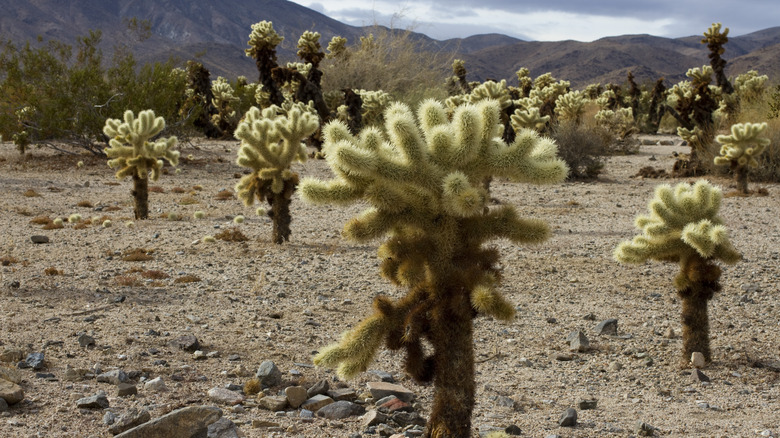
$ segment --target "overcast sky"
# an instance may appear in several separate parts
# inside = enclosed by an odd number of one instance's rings
[[[777,0],[743,0],[738,2],[715,0],[553,0],[532,2],[515,0],[427,0],[405,1],[367,0],[291,0],[344,23],[358,26],[378,24],[400,28],[409,28],[437,39],[444,39],[490,33],[500,33],[525,40],[548,41],[568,40],[591,41],[602,37],[630,34],[648,34],[667,37],[677,37],[702,34],[713,22],[722,22],[734,36],[780,25],[780,7]]]

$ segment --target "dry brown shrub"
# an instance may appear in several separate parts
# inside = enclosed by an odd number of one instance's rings
[[[31,216],[33,215],[31,211],[26,207],[19,207],[15,208],[16,213],[23,216]]]
[[[162,271],[158,270],[147,270],[141,272],[141,276],[144,278],[149,279],[153,279],[157,280],[162,279],[169,278],[169,275]]]
[[[104,184],[110,186],[117,186],[121,184],[118,182],[112,181],[109,181],[104,183]]]
[[[248,237],[241,232],[237,227],[232,227],[223,231],[213,236],[216,238],[225,241],[236,242],[240,242],[249,241]]]
[[[142,282],[137,277],[129,275],[119,275],[114,278],[114,281],[117,286],[134,287],[138,287],[142,285]]]
[[[79,230],[88,228],[92,223],[91,219],[87,219],[87,220],[82,221],[73,226],[74,229]]]
[[[222,201],[235,199],[234,193],[230,190],[229,189],[225,189],[218,192],[214,197],[215,201],[216,200]]]
[[[178,201],[179,205],[188,205],[199,204],[199,201],[195,198],[191,196],[187,196]]]
[[[661,178],[665,178],[669,176],[664,169],[659,168],[655,168],[651,166],[642,167],[635,175],[631,177],[654,178],[652,179]]]
[[[173,283],[180,284],[185,283],[200,282],[201,280],[198,276],[189,274],[191,275],[185,275],[181,277],[176,278]]]
[[[89,208],[93,208],[93,204],[90,201],[86,200],[82,200],[77,203],[77,206],[80,207]]]
[[[113,211],[117,211],[122,210],[122,208],[118,206],[108,206],[103,209],[103,211],[109,212]]]
[[[605,136],[600,132],[597,126],[588,126],[584,124],[577,124],[570,122],[561,122],[553,128],[551,135],[558,146],[558,156],[566,162],[570,169],[569,178],[597,178],[604,166],[606,156],[609,152],[609,145],[605,140]]]
[[[3,256],[5,257],[0,257],[0,265],[4,266],[8,266],[12,264],[18,263],[19,261],[18,259],[12,256]]]
[[[27,189],[23,194],[23,196],[28,197],[40,197],[43,195],[41,195],[36,191],[33,189]]]
[[[203,189],[204,188],[200,185],[194,185],[192,188],[192,190],[198,191],[202,191]]]
[[[165,193],[165,189],[160,186],[151,186],[149,187],[148,188],[148,192],[157,193]]]
[[[153,250],[148,250],[141,248],[135,248],[124,253],[122,259],[124,261],[136,262],[137,261],[148,261],[154,259],[150,254],[154,252]]]
[[[49,267],[44,270],[45,275],[50,276],[62,275],[63,272],[59,270],[54,267]]]
[[[52,223],[52,219],[48,216],[44,215],[40,215],[35,217],[29,221],[29,223],[39,225],[45,225],[51,223]]]
[[[132,267],[124,272],[126,273],[124,274],[132,274],[137,273],[144,272],[144,268],[135,266],[136,267]]]
[[[44,230],[49,230],[60,229],[64,228],[64,224],[60,223],[61,224],[58,224],[52,221],[48,223],[41,228]]]
[[[185,193],[186,191],[184,188],[180,187],[175,187],[171,189],[172,194],[173,193],[177,193],[178,194]]]

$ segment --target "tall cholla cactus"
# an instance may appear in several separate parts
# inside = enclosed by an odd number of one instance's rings
[[[620,262],[638,264],[650,259],[678,263],[681,269],[673,281],[682,302],[683,347],[680,365],[687,366],[693,352],[701,352],[707,361],[711,360],[709,337],[709,319],[707,310],[708,302],[721,287],[719,280],[722,271],[713,263],[717,260],[727,263],[735,263],[742,258],[731,244],[722,220],[718,215],[722,195],[720,190],[703,180],[691,186],[685,182],[673,187],[666,185],[657,186],[654,199],[649,203],[650,216],[638,216],[634,224],[643,232],[632,240],[620,243],[614,252],[615,259]]]
[[[223,137],[227,138],[235,129],[240,117],[235,110],[236,103],[240,101],[240,98],[236,96],[233,87],[225,78],[220,76],[216,80],[212,82],[211,88],[213,97],[212,104],[218,112],[212,116],[212,123],[222,131]]]
[[[252,32],[250,33],[248,42],[249,48],[245,50],[245,55],[251,57],[255,60],[259,75],[259,82],[262,86],[263,91],[270,104],[277,105],[281,105],[285,99],[281,91],[272,76],[272,71],[278,67],[277,60],[276,47],[285,39],[274,30],[272,22],[268,21],[262,21],[252,25]]]
[[[306,147],[301,141],[319,128],[319,118],[312,108],[300,103],[286,103],[283,108],[271,106],[263,110],[253,107],[248,111],[234,134],[241,142],[237,160],[238,165],[252,169],[252,173],[243,177],[236,186],[237,195],[247,206],[251,206],[256,199],[260,202],[266,200],[272,208],[269,214],[273,221],[273,242],[279,244],[289,240],[291,220],[289,206],[292,196],[298,185],[298,175],[289,169],[293,162],[306,160]]]
[[[124,114],[124,121],[117,119],[107,119],[103,131],[110,139],[109,143],[110,147],[105,149],[106,155],[111,159],[107,162],[110,168],[119,168],[116,174],[117,179],[122,179],[127,176],[132,176],[134,184],[132,194],[135,201],[134,213],[136,219],[148,219],[148,178],[155,182],[159,177],[163,164],[162,157],[172,165],[177,166],[180,152],[173,150],[178,141],[176,137],[162,138],[152,142],[150,139],[160,133],[165,127],[165,120],[161,117],[156,117],[152,110],[141,111],[136,118],[132,110],[127,110]]]
[[[301,197],[313,204],[347,204],[364,200],[372,205],[346,224],[342,233],[349,240],[364,242],[387,236],[387,240],[378,248],[382,276],[410,291],[397,302],[381,296],[374,301],[374,313],[353,330],[346,333],[340,343],[323,349],[314,359],[318,366],[338,367],[339,375],[347,379],[365,370],[383,341],[390,350],[406,349],[405,369],[416,381],[435,381],[434,404],[425,437],[469,437],[475,395],[472,318],[479,313],[510,320],[515,310],[497,291],[499,276],[497,249],[481,247],[487,240],[505,238],[517,243],[540,243],[550,235],[547,225],[540,220],[519,218],[512,205],[488,208],[488,195],[481,183],[491,175],[537,184],[561,182],[567,175],[567,166],[556,157],[556,144],[528,130],[521,131],[510,146],[501,140],[500,105],[492,100],[457,107],[450,122],[443,104],[429,99],[421,104],[416,117],[406,105],[395,102],[386,112],[384,131],[368,127],[355,137],[342,122],[332,122],[324,127],[326,159],[337,177],[329,182],[306,178],[301,185]],[[421,342],[426,339],[433,345],[433,354],[427,357]]]
[[[731,94],[734,90],[725,73],[725,67],[727,63],[721,56],[725,51],[724,46],[728,41],[729,28],[725,28],[721,33],[722,23],[713,23],[711,27],[703,34],[704,38],[701,41],[702,44],[706,44],[710,52],[708,55],[712,69],[716,77],[716,84],[727,94]]]
[[[731,126],[731,135],[718,135],[715,140],[722,145],[719,156],[714,158],[714,164],[719,165],[729,165],[735,176],[738,191],[743,194],[748,194],[748,178],[749,168],[758,166],[757,156],[763,153],[771,141],[763,135],[767,128],[767,122],[759,123],[736,124]]]

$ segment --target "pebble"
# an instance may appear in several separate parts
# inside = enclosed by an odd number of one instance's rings
[[[333,399],[325,395],[320,394],[310,398],[305,402],[301,406],[301,408],[309,410],[316,412],[323,407],[329,404],[334,403]]]
[[[96,378],[97,381],[103,383],[109,383],[115,385],[122,383],[126,383],[130,380],[127,375],[124,371],[120,369],[116,369],[98,375]]]
[[[324,406],[317,411],[317,416],[332,420],[337,420],[364,414],[366,409],[357,404],[344,400],[337,401]]]
[[[340,389],[335,389],[327,391],[326,395],[327,395],[336,401],[340,401],[344,400],[349,401],[354,401],[357,397],[356,392],[351,388],[338,388]]]
[[[640,420],[636,422],[635,430],[634,430],[637,436],[653,436],[656,428]]]
[[[373,409],[366,412],[363,416],[361,420],[364,427],[373,426],[387,422],[388,416],[384,413],[380,412],[377,410]]]
[[[77,407],[83,409],[105,409],[109,407],[109,402],[104,392],[100,392],[97,394],[92,396],[81,398],[76,401]]]
[[[706,364],[706,361],[702,353],[698,352],[694,352],[691,356],[691,365],[695,368],[704,368]]]
[[[183,335],[170,342],[170,344],[172,347],[187,351],[193,352],[199,349],[200,345],[198,339],[193,335]]]
[[[196,350],[193,354],[193,359],[196,360],[203,360],[207,359],[207,357],[205,353],[201,350]]]
[[[559,420],[559,426],[564,427],[574,427],[577,422],[577,411],[573,408],[568,408],[561,416]]]
[[[30,238],[32,242],[32,243],[39,244],[45,244],[50,242],[50,238],[44,235],[32,235]]]
[[[34,370],[39,370],[44,368],[44,361],[45,355],[41,352],[30,353],[26,358],[25,361],[19,364],[19,368],[31,368]]]
[[[367,373],[372,374],[381,380],[382,382],[393,383],[395,382],[393,375],[387,372],[379,370],[368,370]]]
[[[131,383],[119,383],[117,386],[117,396],[121,397],[125,397],[137,394],[138,393],[137,386]]]
[[[368,382],[367,385],[368,389],[375,400],[378,400],[389,395],[394,395],[403,401],[410,402],[414,399],[414,393],[400,385],[384,382]]]
[[[161,376],[156,378],[148,381],[144,383],[144,390],[152,392],[160,392],[167,391],[167,387]]]
[[[587,400],[580,400],[578,403],[578,408],[582,410],[589,410],[596,409],[597,407],[597,400],[595,399],[591,399]]]
[[[234,406],[242,403],[246,399],[240,393],[224,388],[216,387],[209,390],[207,394],[208,394],[209,399],[215,402],[229,405]]]
[[[509,435],[517,436],[522,434],[522,432],[521,428],[516,425],[510,425],[505,428],[503,431]]]
[[[284,389],[287,401],[292,408],[296,409],[302,405],[309,397],[306,389],[300,386],[291,386]]]
[[[590,348],[590,344],[588,339],[584,333],[579,330],[577,330],[569,334],[567,338],[567,342],[569,343],[569,350],[577,352],[587,352]]]
[[[307,390],[307,394],[309,398],[313,397],[313,396],[322,394],[326,394],[330,387],[328,381],[323,379],[318,381],[314,384]]]
[[[7,405],[13,405],[23,400],[24,398],[24,391],[22,387],[17,384],[7,380],[0,379],[0,399],[4,399]]]
[[[266,397],[259,398],[257,402],[259,407],[269,410],[273,412],[279,412],[283,410],[287,407],[288,402],[287,397],[283,396],[264,396]]]
[[[85,333],[83,333],[78,336],[77,340],[80,346],[83,347],[94,346],[95,344],[95,339],[91,336],[90,336]]]
[[[603,321],[598,324],[595,328],[596,333],[600,335],[609,335],[614,336],[618,334],[618,320],[614,318],[610,318]]]
[[[259,379],[261,384],[265,387],[271,387],[279,384],[282,380],[282,374],[273,361],[268,360],[262,362],[256,371],[255,376]]]

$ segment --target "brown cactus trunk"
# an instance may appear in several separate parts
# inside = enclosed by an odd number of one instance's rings
[[[456,293],[449,297],[442,297],[441,304],[432,309],[431,324],[431,341],[434,347],[434,396],[432,412],[425,431],[424,438],[471,438],[471,417],[475,402],[474,361],[472,334],[473,330],[472,319],[472,309],[467,293]]]
[[[289,240],[291,232],[290,226],[291,218],[289,206],[291,202],[292,196],[296,189],[298,184],[298,178],[297,175],[292,178],[284,181],[284,188],[279,194],[273,193],[267,199],[271,207],[270,216],[273,224],[272,235],[273,242],[277,244],[281,244]]]
[[[742,194],[749,194],[748,187],[748,166],[738,166],[734,171],[736,184],[738,192]]]
[[[695,256],[683,264],[680,275],[687,277],[687,287],[677,290],[682,302],[682,337],[683,345],[680,366],[687,369],[693,352],[701,352],[707,362],[711,361],[712,356],[710,347],[709,330],[708,302],[721,287],[718,281],[722,270],[699,256]]]
[[[134,212],[136,220],[148,219],[148,178],[140,178],[137,174],[133,174],[133,189],[131,193],[134,198]]]

